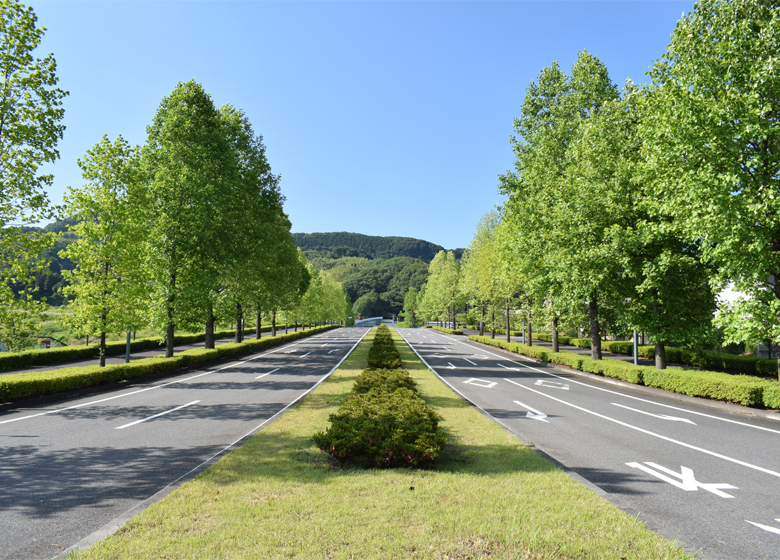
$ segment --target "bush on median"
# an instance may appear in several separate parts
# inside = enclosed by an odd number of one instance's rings
[[[463,331],[459,329],[454,329],[443,327],[434,326],[433,329],[442,332],[449,334],[458,335],[462,335]]]

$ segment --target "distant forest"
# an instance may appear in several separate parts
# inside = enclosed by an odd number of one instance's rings
[[[419,290],[428,278],[428,264],[443,247],[423,240],[405,237],[383,237],[344,232],[330,233],[292,233],[296,245],[302,249],[311,263],[321,270],[326,270],[343,284],[353,304],[354,317],[390,316],[401,312],[405,295],[411,286]],[[464,249],[454,249],[456,258],[461,258]]]
[[[444,250],[441,246],[422,240],[405,237],[394,237],[370,236],[356,233],[342,232],[332,233],[293,233],[293,237],[297,246],[303,250],[310,258],[325,258],[338,259],[344,257],[359,257],[371,259],[402,257],[409,257],[429,263],[439,251]],[[463,250],[459,249],[455,251],[458,259]]]

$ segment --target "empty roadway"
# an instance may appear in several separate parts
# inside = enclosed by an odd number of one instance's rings
[[[682,400],[658,391],[643,390],[590,379],[495,348],[477,344],[459,336],[451,336],[426,329],[398,329],[404,338],[445,382],[520,439],[531,443],[612,501],[665,536],[678,539],[690,551],[701,549],[704,557],[711,560],[756,559],[776,559],[780,550],[780,421],[752,415],[749,409]]]
[[[251,435],[322,381],[353,348],[369,329],[336,329],[216,366],[190,370],[174,376],[38,408],[11,410],[0,414],[0,441],[3,447],[0,468],[0,559],[36,559],[53,557],[141,505],[147,504],[155,494],[200,471],[204,466],[247,435]]]

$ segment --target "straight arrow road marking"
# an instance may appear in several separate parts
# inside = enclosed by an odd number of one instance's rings
[[[765,525],[747,520],[744,520],[747,522],[768,532],[780,535],[780,528],[776,528],[776,527]],[[774,520],[780,522],[780,519],[776,519]]]
[[[514,368],[505,366],[500,363],[497,363],[498,366],[508,370],[519,371],[519,368]]]
[[[640,410],[629,407],[621,404],[615,403],[611,403],[613,405],[642,414],[661,419],[673,421],[684,422],[694,425],[697,425],[692,421],[685,418],[671,416],[660,414],[662,415],[655,414]]]
[[[550,381],[548,380],[540,379],[535,382],[534,385],[548,388],[552,388],[564,390],[569,390],[568,384]]]
[[[700,488],[723,498],[733,498],[735,497],[720,490],[725,489],[739,489],[733,485],[722,483],[702,483],[696,480],[692,469],[681,466],[681,472],[677,473],[667,468],[651,462],[645,462],[645,465],[634,462],[626,463],[627,466],[639,469],[647,473],[686,491],[696,491]],[[656,469],[681,480],[678,481],[652,469]]]
[[[547,415],[534,409],[529,406],[518,401],[512,401],[516,404],[527,410],[526,417],[539,420],[548,423],[550,422],[546,420]]]
[[[197,403],[201,401],[199,399],[164,412],[153,415],[146,418],[129,423],[115,428],[116,430],[122,429],[165,415],[184,408]]]
[[[259,379],[266,376],[279,370],[281,368],[276,368],[274,369],[257,377],[254,379]]]

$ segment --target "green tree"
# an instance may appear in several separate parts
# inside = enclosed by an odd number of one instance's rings
[[[39,45],[45,29],[37,27],[37,18],[33,10],[18,2],[2,0],[0,6],[0,68],[3,78],[0,94],[0,226],[0,335],[7,344],[17,348],[25,345],[32,329],[29,319],[41,308],[28,287],[35,275],[46,272],[46,261],[39,258],[41,251],[53,246],[55,236],[27,233],[22,227],[52,216],[46,192],[53,179],[52,174],[39,174],[39,168],[46,163],[53,163],[59,156],[56,146],[64,132],[62,100],[68,93],[57,88],[56,63],[52,53],[41,59],[33,57],[32,53]]]
[[[688,237],[698,243],[704,258],[718,267],[717,286],[730,281],[747,296],[719,316],[731,341],[760,338],[780,341],[780,241],[780,197],[776,196],[780,185],[780,129],[777,124],[780,99],[780,6],[769,0],[702,0],[677,25],[665,55],[653,66],[648,115],[642,126],[648,168],[652,169],[654,193],[662,211],[677,218]]]
[[[63,291],[74,299],[68,308],[67,322],[75,331],[100,336],[100,367],[105,366],[105,352],[106,334],[133,330],[140,326],[138,310],[142,307],[146,281],[142,276],[142,252],[144,237],[143,223],[136,212],[140,204],[136,198],[141,181],[139,149],[131,146],[120,136],[112,143],[105,135],[100,142],[87,152],[83,160],[77,160],[86,184],[78,189],[70,188],[65,198],[67,214],[78,221],[70,228],[79,237],[64,250],[62,256],[71,260],[79,266],[65,275],[72,283]]]

